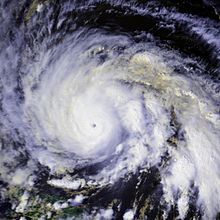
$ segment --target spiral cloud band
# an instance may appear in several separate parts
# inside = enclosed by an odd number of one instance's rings
[[[38,163],[42,166],[47,167],[54,178],[47,182],[62,188],[76,189],[92,182],[96,186],[114,185],[122,179],[139,172],[146,172],[154,167],[159,171],[162,194],[160,201],[164,208],[163,219],[169,218],[168,213],[176,204],[179,219],[184,219],[191,208],[192,198],[196,197],[194,203],[196,209],[200,212],[203,219],[215,219],[220,210],[220,147],[219,82],[209,76],[204,62],[159,43],[153,34],[140,32],[134,37],[145,39],[139,41],[123,31],[114,33],[107,28],[81,26],[66,34],[62,29],[69,24],[73,26],[65,17],[69,11],[74,10],[74,4],[64,2],[55,28],[61,32],[53,32],[50,19],[44,18],[44,13],[52,13],[53,7],[40,5],[36,13],[26,26],[21,26],[16,40],[4,45],[4,52],[1,52],[1,136],[11,136],[15,142],[23,142],[24,149],[2,146],[4,157],[0,156],[1,173],[3,180],[14,183],[19,167],[10,172],[4,165],[7,157],[12,159],[23,149],[28,155],[26,170],[29,178],[38,179],[34,173]],[[153,17],[162,16],[164,22],[174,22],[185,21],[195,34],[203,36],[204,41],[212,44],[219,60],[220,37],[219,24],[213,23],[213,29],[205,33],[206,27],[213,21],[201,18],[197,23],[196,18],[175,12],[169,14],[164,6],[159,12],[141,8],[134,4],[130,9],[144,16],[148,14]],[[65,180],[55,179],[56,175],[67,176],[76,171],[89,166],[97,166],[97,172],[82,175],[76,184],[73,179],[79,177],[75,173],[68,186]],[[22,42],[33,38],[37,39],[34,44]],[[4,28],[9,18],[4,10],[5,21]],[[41,18],[45,24],[41,27],[37,26]],[[24,37],[25,28],[31,32]],[[34,24],[38,32],[33,32]]]

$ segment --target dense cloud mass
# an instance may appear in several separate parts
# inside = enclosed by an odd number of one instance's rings
[[[107,219],[218,219],[220,211],[220,95],[219,91],[220,51],[220,36],[219,9],[217,1],[192,3],[183,1],[178,3],[171,1],[91,1],[27,1],[23,0],[7,2],[3,0],[0,4],[0,64],[0,185],[0,217],[11,219]]]

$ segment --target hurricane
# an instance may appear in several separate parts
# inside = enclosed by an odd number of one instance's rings
[[[220,7],[218,1],[169,1],[151,0],[147,1],[99,0],[80,1],[76,0],[28,0],[10,1],[2,0],[0,4],[0,147],[0,219],[89,219],[122,219],[126,220],[139,219],[220,219],[220,48]]]

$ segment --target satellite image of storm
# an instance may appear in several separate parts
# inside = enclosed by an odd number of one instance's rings
[[[220,0],[0,0],[0,220],[220,220]]]

